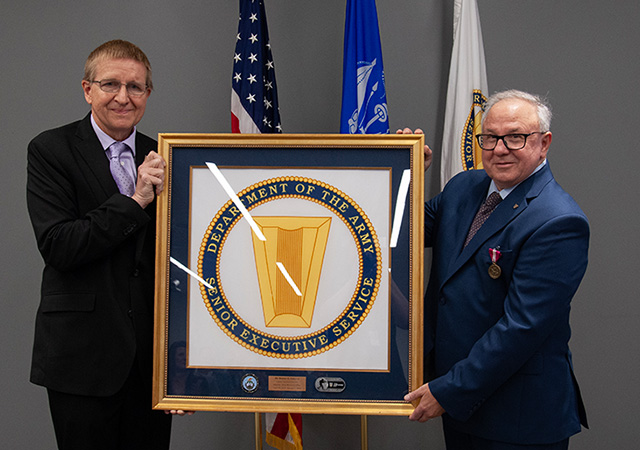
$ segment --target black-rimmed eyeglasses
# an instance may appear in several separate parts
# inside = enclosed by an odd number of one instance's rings
[[[542,134],[546,133],[538,131],[526,134],[518,133],[497,136],[499,135],[485,134],[479,134],[475,136],[479,145],[483,150],[490,151],[494,150],[500,140],[502,140],[505,146],[509,150],[518,150],[524,148],[528,137],[534,134]]]
[[[129,83],[121,83],[120,81],[111,79],[106,79],[102,80],[91,80],[91,83],[97,83],[102,91],[109,93],[118,93],[123,85],[125,86],[127,91],[128,95],[133,96],[141,96],[146,93],[147,85],[142,85],[138,83],[133,82]]]

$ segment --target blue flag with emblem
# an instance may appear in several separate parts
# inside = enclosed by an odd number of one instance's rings
[[[344,45],[343,76],[343,90],[340,132],[350,134],[378,134],[389,133],[389,127],[383,66],[382,53],[375,0],[347,0]]]

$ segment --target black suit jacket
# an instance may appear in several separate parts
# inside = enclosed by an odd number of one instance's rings
[[[45,263],[42,279],[41,298],[37,313],[31,375],[32,382],[60,392],[83,395],[105,396],[114,394],[122,387],[136,358],[144,378],[151,378],[152,356],[155,217],[155,202],[143,210],[133,199],[120,194],[109,168],[109,163],[87,115],[83,120],[55,129],[44,132],[32,140],[28,148],[27,200],[29,213],[40,251]],[[140,165],[148,152],[157,148],[156,141],[137,132],[136,141],[136,166]]]

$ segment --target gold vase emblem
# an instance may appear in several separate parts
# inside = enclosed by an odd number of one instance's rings
[[[312,321],[331,221],[331,217],[253,217],[267,240],[262,242],[252,232],[254,253],[265,323],[269,327],[309,328]]]

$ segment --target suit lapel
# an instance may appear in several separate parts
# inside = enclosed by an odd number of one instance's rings
[[[101,188],[103,195],[107,198],[119,192],[117,185],[114,180],[109,167],[109,161],[101,144],[92,127],[89,113],[79,124],[76,132],[77,144],[75,148],[77,150],[79,158],[84,161],[93,179],[95,179]],[[141,165],[149,151],[154,149],[148,147],[140,133],[136,133],[136,152],[135,159],[137,168]]]
[[[83,160],[89,173],[88,179],[92,179],[96,181],[101,195],[99,201],[103,201],[119,191],[111,173],[108,160],[98,138],[93,130],[90,119],[89,113],[79,124],[76,134],[77,142],[76,148],[79,160]]]
[[[77,153],[78,161],[83,161],[87,172],[87,178],[96,181],[92,184],[96,186],[95,192],[99,203],[106,201],[110,197],[120,192],[110,170],[108,159],[102,146],[92,127],[89,113],[79,124],[75,135],[77,142],[74,149]],[[136,165],[138,167],[143,162],[146,155],[151,149],[145,147],[145,143],[139,132],[136,136]],[[135,258],[136,264],[140,259],[142,254],[147,228],[145,225],[136,235]],[[151,209],[156,205],[152,204],[147,207],[152,213]]]
[[[157,151],[157,144],[155,141],[139,132],[136,132],[136,166],[139,167],[143,163],[145,158],[149,153],[151,151]]]
[[[136,168],[140,166],[144,161],[145,158],[149,151],[148,149],[144,148],[144,146],[141,138],[140,133],[136,133],[136,140],[135,144],[136,148],[136,153],[135,157],[136,163]]]
[[[475,216],[485,198],[491,181],[489,177],[487,176],[479,183],[471,188],[469,192],[464,193],[467,199],[465,203],[459,209],[458,213],[460,218],[457,222],[455,231],[452,238],[456,240],[451,248],[455,248],[456,254],[460,253],[465,240]]]
[[[135,156],[137,169],[143,162],[146,156],[151,150],[155,150],[157,149],[148,147],[148,139],[143,139],[142,133],[136,133],[136,154]],[[147,233],[152,232],[148,230],[148,227],[144,227],[138,234],[136,243],[135,260],[137,264],[141,260]],[[146,208],[147,213],[153,217],[155,217],[155,209],[156,203],[155,200]]]
[[[466,263],[487,240],[503,229],[520,214],[525,211],[532,199],[538,196],[543,187],[553,179],[548,162],[541,170],[523,182],[498,205],[470,242],[452,262],[448,272],[441,283],[443,284]],[[477,209],[477,208],[470,213],[469,208],[463,213],[466,220],[460,221],[468,224],[463,236],[457,236],[461,241],[462,245]],[[481,194],[486,196],[486,188]]]

